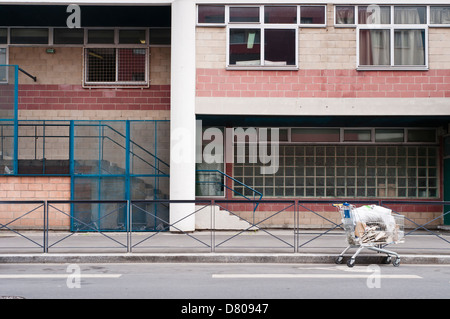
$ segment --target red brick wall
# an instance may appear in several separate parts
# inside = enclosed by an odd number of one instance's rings
[[[53,85],[31,84],[19,85],[19,109],[30,110],[37,110],[41,109],[50,110],[147,110],[170,110],[170,85],[152,85],[148,88],[142,89],[138,88],[136,89],[128,88],[118,89],[96,88],[88,89],[84,88],[79,85]]]
[[[0,176],[0,201],[30,201],[37,200],[41,201],[46,200],[70,200],[70,177],[22,177]],[[9,224],[8,227],[14,229],[43,229],[43,207],[39,204],[0,204],[0,224]],[[49,227],[52,229],[69,229],[70,224],[70,220],[68,216],[54,209],[49,214]],[[57,207],[62,210],[67,214],[70,214],[70,204],[66,204]]]
[[[345,70],[309,70],[287,71],[229,71],[222,69],[197,69],[197,96],[202,97],[279,97],[292,98],[307,97],[330,98],[397,98],[450,97],[450,70],[410,71],[367,71]]]

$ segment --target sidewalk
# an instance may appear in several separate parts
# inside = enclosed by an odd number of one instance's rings
[[[298,234],[294,234],[293,230],[261,230],[248,232],[230,231],[205,231],[189,233],[130,233],[83,233],[53,232],[48,235],[48,252],[44,253],[44,240],[42,232],[24,232],[20,234],[0,232],[0,263],[101,263],[148,262],[254,263],[334,263],[336,258],[347,245],[344,232],[335,231],[324,234],[323,231],[303,230]],[[417,231],[405,237],[405,243],[386,246],[389,250],[397,252],[401,257],[401,264],[450,264],[450,232],[446,230],[436,230],[436,236],[428,232]],[[357,263],[381,263],[386,255],[364,250],[357,258]],[[352,248],[346,256],[350,257],[356,250]]]

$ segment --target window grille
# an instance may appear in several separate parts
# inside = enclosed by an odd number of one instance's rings
[[[114,84],[125,85],[144,85],[148,84],[147,75],[148,48],[85,48],[85,84],[90,85]]]

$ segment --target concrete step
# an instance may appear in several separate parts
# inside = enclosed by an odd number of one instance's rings
[[[249,229],[251,226],[251,224],[235,215],[232,214],[227,211],[220,208],[219,206],[215,205],[216,206],[194,206],[197,212],[195,215],[195,220],[196,230],[207,230],[211,229],[211,207],[213,210],[215,226],[215,230],[240,230]]]

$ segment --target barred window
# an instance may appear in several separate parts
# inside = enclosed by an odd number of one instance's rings
[[[90,29],[87,34],[87,42],[85,49],[85,65],[84,84],[87,86],[124,86],[128,87],[133,86],[148,86],[149,51],[148,36],[148,30],[144,29]]]
[[[85,84],[92,85],[112,84],[127,85],[144,85],[148,84],[147,75],[148,48],[86,48],[85,51]]]

